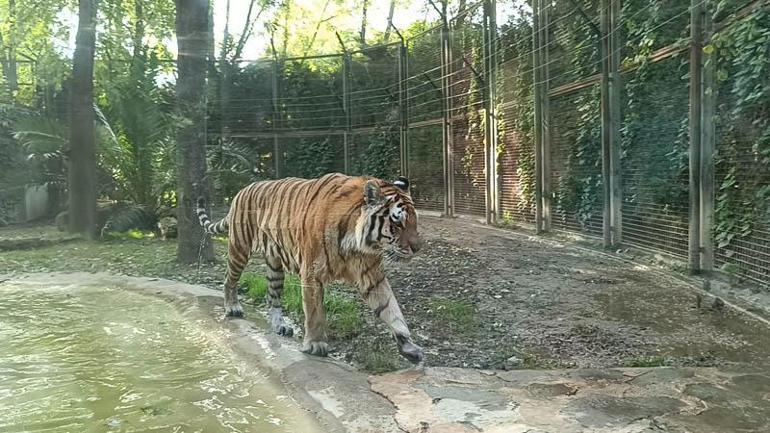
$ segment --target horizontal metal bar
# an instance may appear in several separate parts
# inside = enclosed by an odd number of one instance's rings
[[[286,61],[295,61],[308,60],[317,59],[332,58],[337,57],[341,58],[346,54],[342,53],[335,53],[333,54],[323,54],[303,56],[293,57],[287,57],[279,60]]]

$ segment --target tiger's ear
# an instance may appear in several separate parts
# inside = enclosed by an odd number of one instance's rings
[[[377,180],[368,180],[364,186],[364,197],[366,205],[374,205],[378,204],[382,201],[383,197],[381,192],[381,188]]]
[[[409,193],[409,188],[410,184],[409,180],[406,177],[400,176],[393,182],[393,186],[394,185],[404,192]]]

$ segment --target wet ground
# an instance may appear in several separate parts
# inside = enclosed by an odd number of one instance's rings
[[[683,279],[650,266],[622,261],[609,255],[561,242],[483,226],[466,220],[423,217],[420,230],[428,244],[413,261],[390,269],[390,280],[418,343],[427,350],[427,365],[438,366],[484,368],[604,368],[611,367],[760,365],[770,358],[770,328],[765,324],[733,309],[720,300],[705,296]],[[354,338],[334,342],[339,357],[348,361],[372,364],[372,347],[379,351],[381,365],[403,366],[384,335],[385,329],[372,317],[366,317],[366,329]]]

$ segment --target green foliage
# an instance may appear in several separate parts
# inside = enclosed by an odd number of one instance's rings
[[[369,137],[363,154],[361,172],[363,174],[384,179],[394,179],[400,170],[398,135],[393,127],[380,128],[376,135]]]
[[[282,160],[287,162],[282,172],[287,176],[292,176],[308,178],[318,177],[326,173],[343,170],[342,163],[342,147],[341,138],[337,137],[325,137],[320,139],[314,138],[301,138],[287,147],[282,156]]]
[[[715,236],[718,247],[724,249],[729,257],[732,253],[734,240],[749,237],[759,226],[765,229],[770,226],[770,209],[767,205],[770,199],[770,122],[767,114],[770,110],[770,54],[767,49],[770,44],[770,13],[765,9],[758,9],[749,16],[726,28],[714,36],[713,43],[709,48],[716,51],[718,60],[717,67],[718,86],[717,139],[720,146],[716,162],[717,172],[722,173],[716,199],[715,220]],[[729,9],[731,2],[720,2],[720,9]]]

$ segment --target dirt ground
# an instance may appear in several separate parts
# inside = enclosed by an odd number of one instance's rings
[[[428,365],[477,368],[632,367],[663,365],[688,366],[711,366],[738,363],[757,364],[770,358],[770,329],[712,300],[701,300],[696,291],[675,277],[639,264],[629,264],[598,252],[554,241],[488,227],[465,220],[423,217],[420,230],[428,244],[413,261],[390,269],[390,281],[418,343],[426,349]],[[403,366],[393,354],[394,347],[383,335],[385,328],[372,317],[367,317],[366,330],[353,339],[333,342],[341,358],[364,364],[376,371],[378,362],[390,367]]]
[[[674,273],[643,265],[641,260],[630,262],[561,239],[530,236],[527,232],[496,229],[467,220],[421,217],[420,226],[426,245],[412,262],[389,267],[390,280],[417,343],[426,350],[426,366],[516,369],[539,368],[681,366],[723,366],[735,363],[757,365],[770,358],[770,327],[709,298],[701,300],[696,291]],[[58,271],[106,272],[136,276],[168,278],[220,289],[224,273],[225,244],[219,240],[215,244],[219,261],[199,267],[180,265],[175,261],[175,241],[144,238],[96,242],[74,241],[52,245],[33,245],[32,249],[0,250],[0,274]],[[360,301],[357,294],[338,288],[333,289],[361,305],[362,329],[331,340],[332,355],[372,372],[392,371],[410,365],[399,356],[387,330]],[[259,305],[246,309],[249,316],[264,314],[265,308]],[[0,238],[15,239],[25,236],[3,229]],[[256,257],[249,269],[258,273],[264,268]]]

